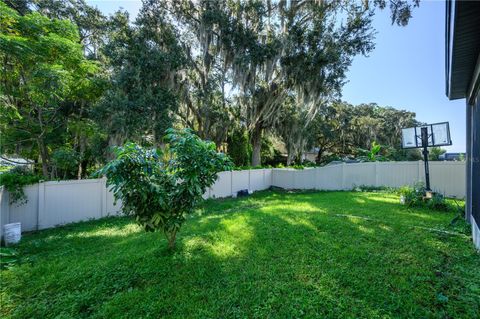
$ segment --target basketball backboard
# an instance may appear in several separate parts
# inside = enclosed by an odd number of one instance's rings
[[[447,122],[438,123],[425,125],[414,127],[406,128],[402,129],[402,148],[408,149],[409,148],[422,148],[421,128],[427,128],[428,138],[428,147],[443,146],[453,145],[450,138],[449,123]]]

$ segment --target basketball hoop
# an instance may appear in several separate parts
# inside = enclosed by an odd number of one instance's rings
[[[402,148],[406,149],[423,148],[422,153],[424,157],[424,161],[426,184],[426,189],[427,193],[431,191],[430,185],[428,157],[428,147],[436,147],[453,145],[450,137],[449,122],[442,122],[440,123],[430,124],[402,129]]]

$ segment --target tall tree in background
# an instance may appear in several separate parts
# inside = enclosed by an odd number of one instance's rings
[[[182,45],[187,61],[187,68],[180,87],[181,107],[178,114],[184,125],[191,127],[203,138],[210,139],[220,146],[227,138],[229,126],[233,124],[235,113],[232,108],[229,73],[230,67],[221,52],[222,48],[220,41],[223,30],[228,22],[225,18],[227,14],[225,1],[215,0],[203,0],[194,3],[188,0],[178,0],[180,1],[165,2],[165,6],[170,13],[171,19],[175,21],[177,31],[180,35]],[[159,1],[152,0],[144,4],[156,3]]]
[[[276,125],[276,131],[284,143],[287,151],[287,166],[291,165],[294,160],[300,158],[304,151],[313,146],[317,142],[314,138],[314,135],[312,129],[312,123],[308,118],[307,110],[298,107],[295,103],[295,98],[290,95],[285,101],[279,113],[279,119]]]
[[[99,49],[106,40],[106,36],[107,18],[97,9],[89,5],[83,0],[10,0],[5,3],[23,15],[35,11],[50,18],[65,20],[69,20],[76,25],[79,31],[80,41],[85,51],[85,55],[90,58],[99,59]]]
[[[356,156],[360,150],[370,149],[374,142],[384,146],[384,151],[388,151],[389,154],[385,154],[391,159],[399,160],[412,159],[416,158],[414,152],[408,152],[401,149],[401,128],[406,127],[415,126],[419,124],[415,119],[415,113],[403,110],[399,110],[389,107],[382,107],[375,104],[363,104],[356,106],[343,102],[338,102],[325,106],[313,120],[309,134],[313,135],[314,142],[313,144],[319,148],[317,158],[317,162],[323,162],[325,157],[333,154],[337,156]]]
[[[177,107],[177,95],[175,89],[178,72],[184,63],[184,59],[181,48],[177,41],[177,35],[167,20],[164,12],[161,7],[153,6],[144,6],[133,26],[129,24],[128,14],[123,12],[117,12],[111,20],[110,41],[105,47],[104,51],[112,71],[110,87],[96,111],[97,117],[109,133],[111,145],[120,145],[127,139],[145,143],[160,144],[165,130],[173,125],[173,113]]]
[[[87,57],[94,59],[99,59],[100,47],[107,41],[106,37],[107,19],[99,10],[89,5],[83,0],[31,0],[33,5],[39,13],[43,14],[51,18],[64,19],[70,20],[78,27],[80,35],[80,41]]]
[[[66,20],[50,19],[36,12],[21,15],[0,2],[1,19],[0,24],[0,57],[2,61],[1,83],[2,109],[15,108],[16,116],[10,118],[7,124],[8,129],[4,133],[2,137],[4,143],[12,145],[21,141],[28,143],[33,150],[33,154],[39,154],[42,166],[42,172],[45,177],[50,177],[50,156],[51,150],[48,144],[58,139],[65,131],[66,123],[64,114],[69,113],[68,106],[64,101],[71,100],[79,101],[89,99],[87,92],[94,92],[96,88],[93,80],[98,69],[96,64],[85,59],[80,42],[78,30],[75,25]],[[80,105],[75,103],[69,107],[76,108]]]
[[[223,20],[228,19],[220,35],[221,51],[226,62],[231,65],[233,82],[239,93],[247,126],[250,131],[253,146],[252,165],[259,165],[262,135],[265,129],[274,128],[281,107],[288,96],[295,96],[297,105],[308,109],[307,115],[311,117],[315,114],[317,107],[326,101],[338,95],[345,77],[345,73],[354,55],[368,52],[373,48],[370,23],[371,12],[363,7],[352,4],[342,5],[338,2],[286,1],[277,3],[257,1],[239,2],[233,1],[227,8],[228,15],[223,16]],[[338,16],[341,12],[347,18],[339,23]]]
[[[429,148],[429,160],[435,161],[439,161],[440,160],[440,156],[446,153],[446,150],[439,147],[433,147]]]

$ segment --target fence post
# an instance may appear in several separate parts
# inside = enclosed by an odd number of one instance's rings
[[[0,240],[3,236],[3,225],[8,224],[10,221],[10,211],[9,194],[4,186],[0,186]]]
[[[42,228],[40,228],[43,224],[43,220],[45,213],[45,182],[43,181],[39,181],[38,186],[38,198],[37,217],[37,221],[36,230],[40,230]]]
[[[380,186],[379,183],[378,166],[378,162],[376,161],[374,162],[375,174],[375,187],[379,187]]]
[[[101,193],[101,210],[100,212],[102,217],[106,216],[108,214],[107,209],[107,195],[106,178],[104,177],[102,177],[100,181]]]
[[[262,190],[265,189],[266,182],[265,179],[265,173],[266,169],[262,169]]]
[[[290,172],[292,175],[293,173],[293,187],[290,188],[295,189],[296,189],[297,183],[297,173],[296,169],[292,169]]]
[[[341,189],[344,190],[345,190],[345,164],[346,166],[345,162],[342,162],[342,166],[341,170],[342,174],[342,180]]]

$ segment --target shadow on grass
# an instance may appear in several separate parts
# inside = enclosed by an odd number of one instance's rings
[[[8,305],[1,311],[19,317],[143,317],[311,317],[466,317],[478,314],[480,301],[472,295],[475,291],[466,286],[467,278],[452,280],[462,272],[450,268],[457,262],[462,262],[468,273],[480,259],[463,247],[464,243],[406,227],[401,222],[391,224],[367,219],[380,213],[369,214],[369,210],[376,207],[367,195],[343,196],[325,193],[321,194],[267,194],[245,199],[206,203],[201,212],[188,220],[179,235],[177,250],[173,253],[165,253],[166,242],[161,233],[145,233],[128,218],[112,219],[76,225],[31,236],[19,248],[37,259],[5,273],[5,284],[2,288]],[[396,206],[387,202],[381,208],[387,216]],[[361,199],[367,207],[356,208]],[[438,295],[451,298],[447,302]],[[469,280],[479,280],[478,275]],[[361,216],[345,216],[351,213]]]

